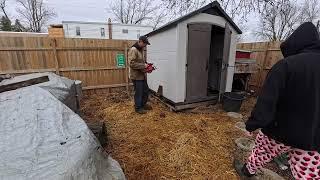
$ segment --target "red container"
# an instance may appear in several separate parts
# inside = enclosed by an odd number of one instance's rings
[[[250,59],[250,55],[251,53],[247,51],[241,51],[237,50],[236,53],[236,59]]]

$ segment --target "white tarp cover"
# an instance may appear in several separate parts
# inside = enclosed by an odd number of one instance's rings
[[[34,85],[34,86],[38,86],[48,91],[53,95],[59,100],[62,102],[75,112],[78,112],[77,102],[76,98],[76,94],[75,81],[69,79],[64,77],[59,76],[53,73],[37,73],[18,76],[15,77],[10,79],[6,79],[1,82],[0,81],[0,86],[2,85],[6,85],[23,81],[44,76],[48,76],[49,80],[50,81],[46,82]]]
[[[126,179],[119,164],[110,157],[106,157],[101,151],[101,147],[93,134],[82,119],[70,109],[58,100],[49,92],[36,86],[32,86],[8,92],[0,93],[0,179],[11,180],[22,180],[26,179],[35,180],[58,180],[62,179],[87,180],[112,179],[118,180]]]

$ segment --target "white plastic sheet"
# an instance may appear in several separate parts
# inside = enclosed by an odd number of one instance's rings
[[[75,81],[69,79],[64,77],[59,76],[53,73],[33,73],[35,74],[30,74],[18,76],[15,77],[10,79],[6,79],[1,82],[0,81],[0,86],[2,85],[6,85],[23,81],[44,76],[48,76],[49,80],[50,81],[34,85],[42,88],[46,90],[56,97],[56,98],[62,102],[75,112],[78,112],[78,106],[76,96],[76,92]]]
[[[101,147],[95,137],[81,118],[47,91],[36,86],[32,86],[8,92],[0,93],[0,179],[11,180],[39,180],[60,180],[64,179],[85,180],[89,180],[112,179],[119,180],[126,179],[118,163],[110,157],[106,157],[101,151]]]

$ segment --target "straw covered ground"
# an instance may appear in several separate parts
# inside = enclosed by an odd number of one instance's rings
[[[153,98],[150,102],[154,109],[145,115],[137,115],[133,110],[133,101],[128,95],[122,94],[101,95],[97,94],[84,97],[82,104],[82,109],[84,118],[89,121],[96,121],[101,120],[106,122],[109,142],[106,148],[109,153],[119,162],[129,180],[134,179],[225,179],[229,180],[238,178],[232,166],[234,150],[235,150],[234,139],[242,135],[240,131],[236,130],[234,126],[237,121],[229,117],[217,106],[204,107],[184,112],[177,113],[171,112],[162,104]],[[255,101],[253,98],[243,105],[241,113],[246,116],[251,109]]]

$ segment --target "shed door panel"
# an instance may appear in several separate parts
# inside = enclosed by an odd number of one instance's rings
[[[229,64],[230,50],[231,42],[231,38],[232,32],[229,24],[227,22],[226,25],[225,29],[224,46],[223,53],[222,66],[221,71],[220,88],[220,93],[219,98],[221,101],[221,97],[224,92],[225,92],[226,86],[227,76],[227,72]]]
[[[187,55],[188,53],[187,60],[187,87],[186,94],[187,92],[186,99],[188,101],[193,101],[202,98],[207,97],[208,71],[208,66],[210,53],[211,31],[212,25],[206,24],[188,24],[188,50]]]

